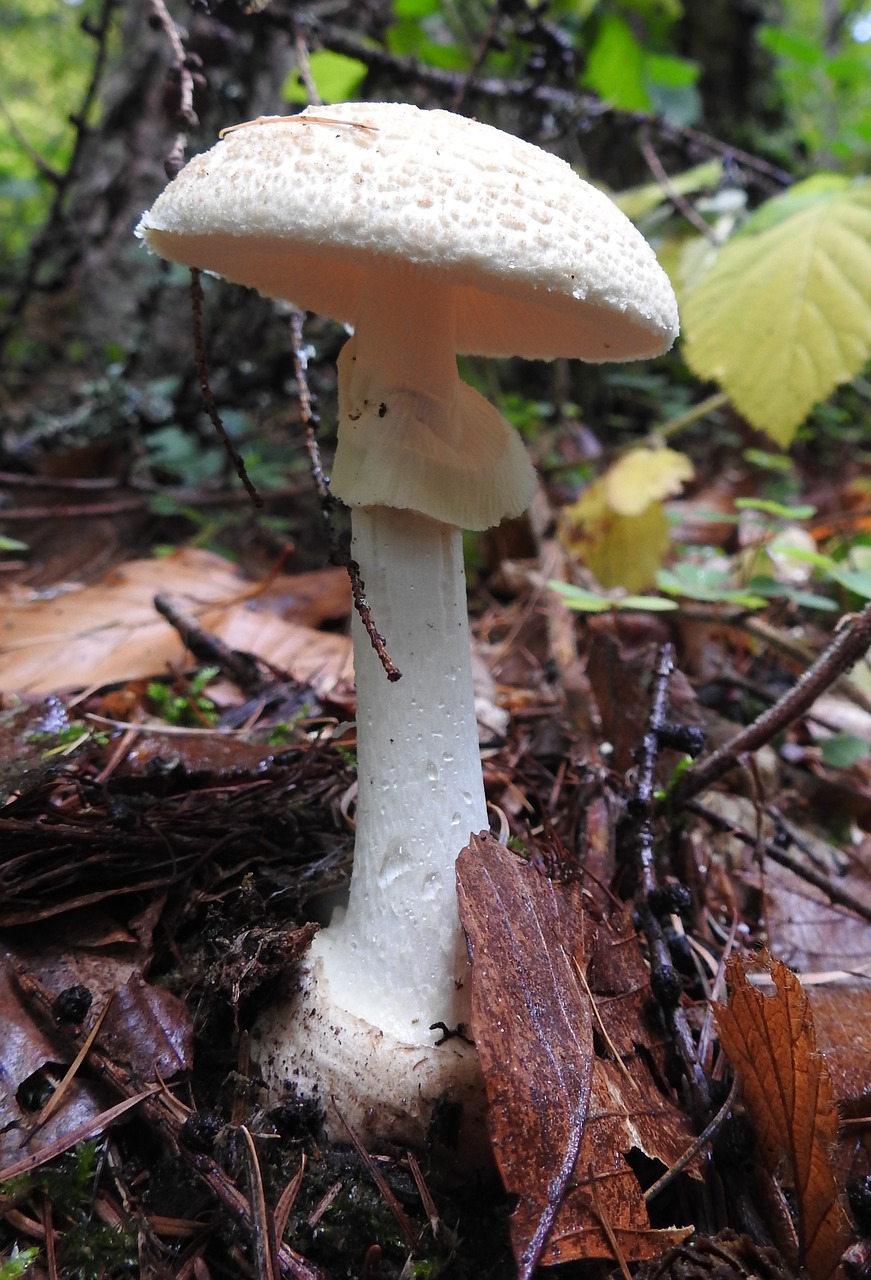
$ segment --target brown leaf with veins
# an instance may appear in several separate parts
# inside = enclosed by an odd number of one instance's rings
[[[536,1265],[588,1258],[614,1258],[613,1240],[626,1261],[654,1258],[690,1233],[682,1229],[655,1231],[651,1228],[641,1188],[623,1154],[635,1146],[669,1162],[693,1142],[689,1126],[657,1089],[635,1056],[628,1061],[595,1056],[593,1003],[583,975],[587,952],[594,949],[598,933],[608,931],[585,914],[580,886],[551,882],[490,836],[481,834],[462,851],[457,863],[460,913],[472,956],[472,1030],[482,1065],[488,1097],[490,1134],[506,1190],[519,1196],[511,1221],[512,1242],[521,1280],[531,1277]]]
[[[799,980],[782,962],[765,957],[776,991],[771,997],[749,983],[743,961],[737,957],[729,961],[730,994],[728,1004],[717,1006],[717,1020],[722,1046],[741,1082],[744,1101],[753,1125],[762,1161],[772,1177],[787,1163],[794,1184],[800,1262],[812,1280],[826,1280],[835,1273],[850,1238],[849,1220],[839,1198],[829,1153],[837,1137],[838,1117],[830,1079],[823,1056],[817,1052],[813,1019]]]

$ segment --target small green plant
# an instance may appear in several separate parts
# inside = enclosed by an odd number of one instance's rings
[[[0,1280],[18,1280],[19,1277],[24,1276],[38,1254],[38,1249],[34,1247],[23,1249],[19,1249],[16,1243],[12,1248],[10,1255],[4,1260],[0,1262]]]
[[[18,1201],[37,1191],[50,1200],[54,1222],[60,1229],[58,1257],[59,1269],[65,1280],[98,1280],[136,1274],[136,1237],[133,1225],[117,1227],[95,1221],[93,1217],[94,1186],[101,1163],[101,1149],[97,1140],[80,1144],[62,1156],[32,1172],[0,1185],[0,1193]],[[0,1280],[15,1280],[25,1273],[38,1251],[34,1249],[16,1250],[0,1264]]]
[[[157,714],[170,725],[181,727],[198,727],[211,726],[217,723],[219,714],[215,704],[205,695],[204,690],[219,673],[219,667],[205,666],[196,673],[180,693],[176,684],[171,685],[158,681],[151,681],[147,687],[147,695]]]
[[[29,735],[28,740],[36,744],[44,742],[53,744],[42,753],[42,759],[46,760],[58,756],[69,756],[80,747],[89,742],[105,747],[109,740],[109,735],[104,731],[96,730],[82,720],[74,720],[56,731],[37,730]]]

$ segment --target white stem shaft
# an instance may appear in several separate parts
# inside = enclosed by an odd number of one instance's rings
[[[488,827],[474,707],[461,534],[459,530],[405,510],[360,507],[353,512],[353,555],[360,565],[371,615],[403,677],[390,684],[358,617],[354,619],[354,651],[357,687],[358,795],[356,813],[357,834],[349,905],[343,921],[332,924],[321,942],[328,943],[331,996],[335,1003],[410,1043],[433,1044],[430,1023],[441,1021],[452,1027],[467,1016],[467,960],[457,912],[455,860],[472,833]]]

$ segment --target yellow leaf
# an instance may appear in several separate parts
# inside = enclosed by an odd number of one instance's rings
[[[761,208],[742,233],[728,242],[685,300],[682,310],[686,360],[697,375],[718,381],[740,412],[755,426],[786,447],[813,405],[860,371],[871,354],[871,180],[850,186],[839,182],[804,182]]]
[[[686,455],[667,449],[652,450],[639,448],[629,452],[584,492],[578,501],[563,512],[560,525],[560,536],[569,550],[586,564],[605,589],[620,586],[632,593],[651,585],[669,548],[669,527],[660,500],[678,492],[684,482],[692,477],[692,466]]]
[[[603,478],[608,506],[623,516],[639,515],[652,503],[680,493],[683,484],[693,477],[693,466],[686,455],[670,449],[655,449],[638,448],[629,451],[610,468]]]

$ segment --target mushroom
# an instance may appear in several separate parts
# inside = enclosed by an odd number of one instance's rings
[[[455,860],[472,833],[488,827],[474,710],[461,529],[482,530],[523,511],[533,495],[535,475],[518,434],[482,396],[458,379],[457,353],[620,361],[659,354],[670,347],[678,330],[675,296],[650,247],[615,205],[558,158],[501,130],[443,111],[389,103],[343,104],[239,126],[186,166],[143,217],[136,231],[154,252],[354,326],[339,359],[339,433],[331,488],[352,510],[353,544],[373,618],[403,676],[390,684],[358,618],[354,618],[358,771],[354,865],[347,909],[316,936],[304,964],[301,986],[256,1027],[263,1074],[278,1092],[290,1083],[336,1107],[365,1141],[421,1142],[436,1099],[443,1095],[471,1103],[482,1094],[476,1056],[466,1040],[430,1028],[457,1028],[468,1016],[468,962],[457,911]]]

